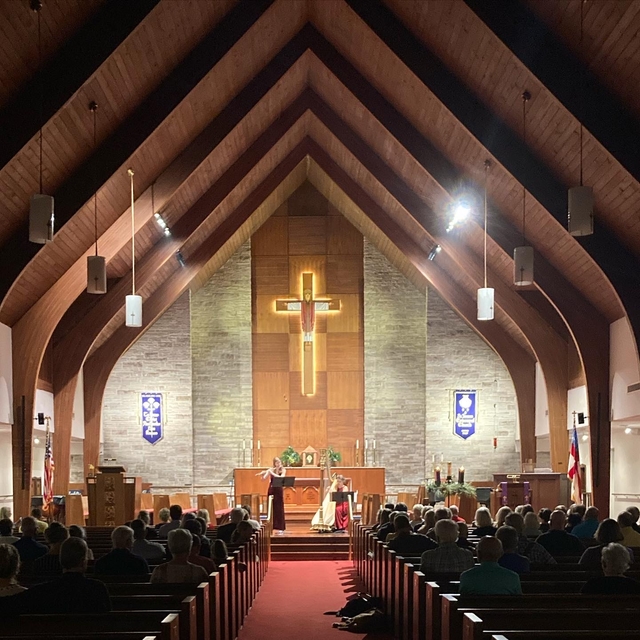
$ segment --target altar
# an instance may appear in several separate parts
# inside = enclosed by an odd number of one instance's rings
[[[320,501],[320,467],[287,467],[287,476],[293,476],[297,479],[294,488],[285,488],[284,496],[285,505],[308,506],[318,505]],[[385,476],[385,469],[377,467],[332,467],[331,473],[341,474],[348,479],[353,490],[361,497],[364,493],[378,494],[384,497],[386,491]],[[242,496],[258,494],[264,499],[267,494],[269,486],[268,480],[263,480],[255,474],[264,470],[264,467],[251,467],[247,468],[235,468],[234,473],[234,489],[235,503],[240,504]]]

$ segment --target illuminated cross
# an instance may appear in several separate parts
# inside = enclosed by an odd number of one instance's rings
[[[302,273],[302,299],[276,299],[276,311],[293,312],[299,312],[300,316],[302,331],[302,394],[306,396],[313,395],[315,390],[314,341],[315,318],[316,312],[340,311],[340,300],[326,298],[314,299],[313,284],[313,273]]]

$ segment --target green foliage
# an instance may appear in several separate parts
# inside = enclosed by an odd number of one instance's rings
[[[300,454],[295,451],[292,446],[288,446],[286,450],[281,454],[280,458],[282,462],[285,467],[289,467],[298,465],[301,461]]]
[[[468,483],[442,483],[437,486],[435,482],[431,482],[426,485],[427,492],[441,494],[444,496],[453,495],[465,495],[471,497],[476,497],[476,488]]]
[[[329,460],[332,464],[339,463],[341,460],[341,453],[334,451],[330,446],[327,450],[327,455]]]

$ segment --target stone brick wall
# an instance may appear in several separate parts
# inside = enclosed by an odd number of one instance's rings
[[[186,292],[157,321],[120,359],[114,368],[106,387],[103,408],[103,444],[104,457],[115,458],[127,468],[129,474],[141,476],[145,481],[152,482],[156,491],[191,488],[192,480],[192,378],[189,301],[190,293]],[[154,445],[143,440],[140,416],[140,393],[145,391],[163,393],[165,419],[164,438]]]
[[[390,492],[414,486],[432,474],[432,455],[452,462],[454,467],[465,466],[467,480],[489,480],[494,471],[518,471],[519,455],[516,449],[517,427],[516,396],[510,377],[501,360],[433,291],[421,292],[391,265],[370,243],[366,242],[364,267],[365,291],[365,438],[376,438],[379,463],[387,468],[387,484]],[[455,389],[477,389],[479,417],[476,435],[465,441],[453,434],[452,394]],[[493,448],[493,437],[498,437],[498,448]]]
[[[231,482],[233,468],[241,465],[242,439],[246,440],[247,448],[252,437],[252,340],[251,313],[251,258],[250,243],[245,243],[223,267],[216,272],[206,285],[192,296],[191,313],[191,337],[193,377],[194,484],[199,492],[205,492],[218,485],[227,485]]]
[[[424,480],[425,448],[425,373],[427,326],[425,293],[420,291],[387,261],[370,242],[365,240],[364,261],[365,386],[365,438],[376,440],[378,465],[386,467],[386,485],[416,484]],[[370,450],[369,461],[374,462]]]

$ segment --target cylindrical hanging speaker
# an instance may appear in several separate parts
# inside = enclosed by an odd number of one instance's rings
[[[582,186],[573,187],[568,190],[568,231],[573,236],[583,236],[593,234],[594,228],[594,200],[593,191],[590,187]]]
[[[53,240],[54,230],[54,197],[42,194],[33,194],[30,203],[29,226],[29,240],[34,243],[43,244]]]
[[[131,327],[142,327],[142,297],[138,295],[126,295],[126,326]]]
[[[87,293],[92,294],[105,294],[107,290],[106,259],[102,256],[94,256],[96,255],[87,257]]]
[[[532,246],[521,246],[514,249],[514,284],[517,286],[524,286],[533,284],[534,280],[534,251]]]
[[[480,288],[477,292],[477,319],[480,321],[488,321],[494,319],[494,288]]]

